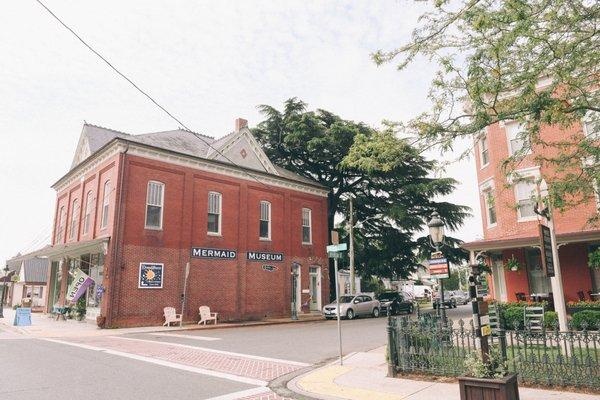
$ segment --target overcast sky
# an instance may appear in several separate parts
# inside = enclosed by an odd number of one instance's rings
[[[325,108],[345,118],[379,126],[382,120],[406,121],[428,107],[426,93],[434,68],[422,59],[405,71],[399,73],[394,66],[376,67],[368,56],[374,50],[394,48],[407,39],[419,15],[429,7],[427,3],[408,0],[384,1],[238,1],[136,1],[44,0],[49,7],[94,47],[193,130],[216,137],[232,131],[235,117],[248,118],[251,128],[262,119],[255,106],[264,104],[280,107],[283,101],[296,95],[312,108]],[[51,185],[68,171],[84,121],[134,134],[177,128],[176,124],[113,72],[60,25],[35,0],[7,0],[0,14],[0,169],[0,262],[20,252],[33,250],[49,243],[55,198]],[[461,182],[449,201],[472,206],[474,215],[456,236],[469,241],[482,235],[473,159],[451,166],[446,173]]]

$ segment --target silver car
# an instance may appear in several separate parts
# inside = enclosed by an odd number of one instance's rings
[[[348,295],[340,296],[340,315],[342,318],[346,318],[350,320],[361,315],[370,315],[374,317],[379,317],[380,311],[380,302],[371,296],[366,294],[357,294],[355,295]],[[326,319],[337,318],[337,305],[335,301],[323,307],[323,314]]]

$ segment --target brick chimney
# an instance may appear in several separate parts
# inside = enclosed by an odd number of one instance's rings
[[[241,118],[237,118],[235,121],[235,130],[236,132],[248,126],[248,121],[245,119]]]

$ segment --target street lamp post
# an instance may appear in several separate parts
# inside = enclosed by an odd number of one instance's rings
[[[566,307],[564,293],[558,249],[552,214],[552,208],[550,203],[547,198],[549,193],[546,181],[543,178],[539,186],[542,206],[542,209],[536,212],[544,217],[545,217],[550,233],[552,252],[552,256],[554,263],[554,276],[550,278],[553,292],[555,310],[558,316],[560,331],[568,331]]]
[[[0,296],[0,318],[4,318],[3,312],[4,300],[6,288],[6,278],[8,275],[9,269],[7,264],[4,269],[3,268],[4,274],[2,285],[2,293]]]
[[[291,300],[292,298],[291,305],[291,320],[298,320],[297,303],[298,299],[297,298],[297,287],[298,273],[295,264],[293,264],[291,274]]]
[[[428,224],[430,236],[430,240],[438,253],[440,251],[440,247],[443,242],[444,238],[444,223],[437,212],[433,212],[431,219]],[[446,321],[446,313],[444,303],[444,292],[443,279],[440,279],[440,293],[441,303],[437,305],[442,308],[442,317],[444,324]]]

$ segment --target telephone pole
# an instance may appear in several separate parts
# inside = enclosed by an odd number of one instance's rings
[[[355,294],[355,275],[354,254],[354,250],[353,227],[354,223],[353,216],[353,200],[351,195],[349,201],[349,254],[350,276],[350,286],[351,294]]]

